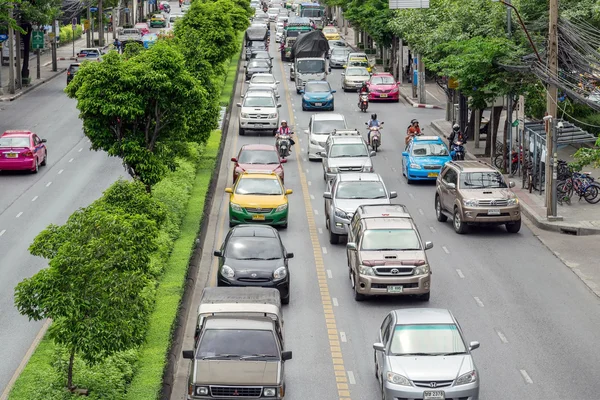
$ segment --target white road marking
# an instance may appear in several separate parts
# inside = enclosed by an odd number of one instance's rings
[[[445,247],[447,246],[442,246],[443,251],[447,254],[450,254],[450,251]]]
[[[437,101],[440,103],[441,103],[440,100],[436,99],[438,98],[433,95],[433,94],[426,90],[426,93],[430,95],[432,97]]]
[[[307,173],[309,173],[309,169],[307,167],[306,172]]]
[[[60,169],[62,170],[59,170],[58,174],[61,175],[59,174],[63,174],[61,173],[65,170],[64,169]]]
[[[338,305],[339,307],[338,299],[336,298],[332,298],[333,305],[337,307]]]
[[[67,162],[71,163],[74,159],[75,158],[72,158]]]
[[[82,148],[81,148],[77,151],[80,152],[84,149]]]
[[[478,305],[480,307],[484,307],[484,305],[480,298],[478,297],[474,297],[474,299]]]
[[[34,202],[38,199],[38,196],[34,196],[31,201]]]
[[[51,181],[47,183],[46,186],[47,187],[48,187],[53,183]]]
[[[318,213],[319,215],[318,210],[314,209],[313,211],[315,215],[318,215]]]
[[[319,234],[323,234],[323,232],[321,228],[318,228],[318,230]]]
[[[526,370],[522,369],[521,368],[520,372],[524,379],[526,383],[531,384],[533,384],[533,380],[531,378],[528,374]]]
[[[0,236],[4,236],[3,235],[6,231],[6,229],[5,229],[1,231],[0,232]]]
[[[424,211],[420,208],[419,207],[418,212],[422,215],[424,215]]]
[[[436,230],[433,226],[429,226],[429,228],[432,233],[436,233]]]
[[[327,248],[326,247],[322,247],[322,252],[325,254],[327,254]]]
[[[408,193],[408,196],[412,199],[414,199],[414,195],[412,193]]]
[[[326,272],[329,279],[332,279],[332,271],[328,269]]]
[[[465,277],[463,273],[460,269],[456,269],[456,271],[458,275],[461,279],[464,279]]]
[[[311,194],[310,196],[311,200],[315,200],[315,199],[314,195]]]
[[[347,371],[348,379],[348,380],[351,385],[355,385],[356,383],[356,381],[354,375],[352,371]]]
[[[24,212],[19,212],[16,216],[16,218],[19,218],[23,213]]]
[[[507,344],[508,342],[507,338],[506,337],[501,331],[497,330],[496,332],[502,342],[502,343]]]
[[[343,342],[347,342],[347,338],[345,332],[339,332],[340,338],[341,341]]]
[[[397,172],[395,167],[393,167],[391,168],[393,172]]]
[[[308,186],[311,186],[312,184],[312,182],[310,181],[308,181]]]

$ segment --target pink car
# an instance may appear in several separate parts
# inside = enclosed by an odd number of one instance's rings
[[[142,36],[146,35],[146,34],[150,33],[149,25],[147,23],[143,22],[141,23],[139,23],[135,24],[134,28],[137,29],[139,29]]]
[[[392,74],[388,73],[374,73],[367,83],[369,91],[369,100],[392,100],[398,102],[399,100],[399,89],[400,83],[396,82]]]
[[[39,166],[45,166],[47,163],[47,158],[46,139],[41,139],[34,133],[24,130],[11,130],[4,133],[0,138],[0,170],[31,170],[34,174],[38,172]]]

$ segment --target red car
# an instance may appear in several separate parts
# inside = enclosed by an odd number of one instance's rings
[[[148,23],[142,22],[140,23],[136,23],[134,26],[135,29],[139,29],[142,36],[146,35],[146,34],[150,33],[150,31]]]
[[[284,180],[284,170],[282,164],[288,161],[285,159],[280,159],[276,147],[273,145],[257,144],[248,144],[241,147],[237,158],[235,157],[230,160],[235,163],[233,174],[233,182],[235,183],[239,175],[244,171],[253,171],[270,173],[275,172],[280,178],[283,184]]]
[[[34,174],[38,172],[39,166],[45,166],[47,163],[47,158],[46,139],[40,139],[34,132],[23,130],[13,130],[4,132],[0,139],[0,170],[31,170]]]
[[[388,73],[374,73],[367,83],[369,91],[369,100],[392,100],[398,102],[399,100],[399,89],[400,83],[396,82],[392,74]]]

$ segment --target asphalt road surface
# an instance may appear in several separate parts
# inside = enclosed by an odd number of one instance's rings
[[[301,100],[289,78],[289,64],[281,62],[273,43],[274,72],[280,83],[281,118],[288,121],[299,139],[294,153],[284,166],[286,187],[295,190],[290,197],[290,220],[288,229],[280,231],[285,245],[296,257],[290,261],[291,283],[291,302],[284,309],[286,328],[286,348],[294,352],[292,360],[286,363],[287,400],[350,398],[360,400],[380,398],[380,389],[374,374],[372,346],[383,318],[390,310],[409,307],[435,307],[450,309],[459,321],[468,341],[479,340],[482,347],[472,353],[480,371],[481,399],[536,399],[559,400],[598,398],[600,382],[597,378],[600,359],[600,349],[595,345],[600,327],[600,300],[523,225],[519,235],[508,234],[504,228],[472,229],[468,235],[455,235],[450,222],[441,223],[436,220],[433,206],[435,183],[408,185],[401,172],[401,159],[406,129],[411,119],[417,118],[427,134],[430,121],[443,117],[443,111],[413,108],[405,103],[371,103],[367,114],[357,110],[357,93],[344,93],[341,89],[341,70],[335,70],[327,77],[335,90],[335,112],[344,114],[350,128],[356,128],[366,133],[364,125],[373,111],[384,124],[381,150],[374,159],[375,171],[383,176],[388,190],[398,191],[398,202],[407,206],[418,226],[424,241],[433,240],[434,248],[427,253],[433,272],[431,301],[427,303],[403,297],[376,298],[359,303],[354,300],[347,272],[345,246],[329,244],[324,218],[324,183],[321,163],[306,161],[307,135],[303,133],[313,112],[301,111]],[[231,186],[231,157],[245,143],[274,143],[272,136],[237,136],[237,108],[230,122],[236,125],[223,156],[227,186]],[[227,194],[215,201],[216,232],[208,236],[205,245],[205,257],[211,258],[212,247],[218,248],[227,229]],[[172,399],[185,399],[188,361],[180,359]],[[186,342],[189,346],[195,320],[193,316],[194,303],[186,329]],[[201,261],[212,269],[206,284],[214,285],[216,264],[210,259]]]

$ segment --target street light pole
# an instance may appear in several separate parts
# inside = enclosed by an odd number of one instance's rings
[[[532,40],[530,35],[516,7],[509,2],[507,3],[506,1],[502,0],[491,0],[494,2],[499,2],[510,8],[514,10],[518,18],[520,24],[527,37],[529,42],[537,57],[538,61],[542,63],[543,62],[535,45]],[[553,1],[555,0],[550,0]]]

